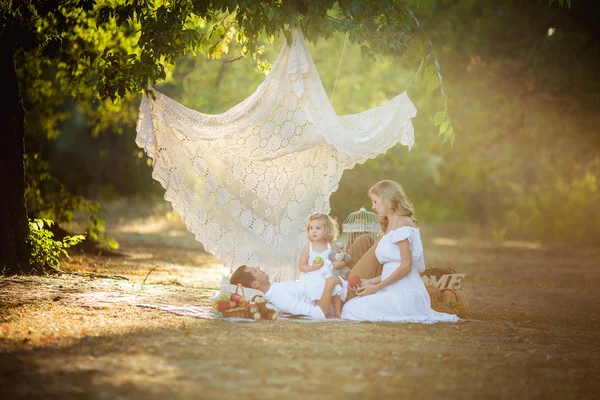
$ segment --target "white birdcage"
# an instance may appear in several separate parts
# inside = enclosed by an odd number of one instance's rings
[[[381,230],[378,217],[376,213],[370,212],[363,207],[361,207],[359,211],[352,212],[344,221],[342,225],[342,233],[340,236],[340,241],[344,248],[348,249],[357,237],[363,234],[368,234],[372,235],[374,239],[377,239]]]

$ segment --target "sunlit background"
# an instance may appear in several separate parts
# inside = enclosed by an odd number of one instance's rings
[[[102,246],[83,242],[62,262],[62,275],[2,277],[0,295],[0,393],[8,392],[8,398],[225,398],[308,398],[342,397],[488,398],[591,398],[598,390],[599,272],[600,85],[600,23],[596,0],[405,0],[401,3],[415,12],[439,59],[454,132],[454,144],[444,141],[433,118],[444,106],[439,89],[428,95],[422,80],[413,81],[419,60],[368,59],[340,33],[309,48],[337,114],[355,113],[374,107],[406,90],[419,111],[414,121],[416,142],[411,152],[402,145],[345,173],[331,200],[332,212],[341,223],[351,212],[370,205],[367,189],[380,178],[400,181],[418,211],[428,267],[451,268],[466,275],[462,285],[472,311],[473,324],[238,324],[187,317],[136,306],[146,303],[209,307],[227,270],[190,234],[164,197],[162,186],[151,179],[151,162],[135,144],[135,128],[141,94],[129,95],[122,102],[73,100],[55,77],[65,72],[32,56],[17,64],[26,115],[26,199],[30,218],[48,217],[70,233],[85,232]],[[182,57],[158,89],[186,106],[205,113],[221,113],[245,99],[266,78],[249,56],[241,59],[233,44],[220,60],[208,60],[201,54]],[[136,38],[126,37],[123,30],[91,29],[83,35],[101,50],[130,39],[125,49],[135,49]],[[278,36],[272,44],[265,39],[261,62],[273,63],[285,39]],[[91,96],[91,86],[81,85],[84,100]],[[91,5],[91,1],[76,1],[77,7]]]
[[[443,106],[439,90],[427,95],[421,81],[411,83],[419,63],[403,63],[389,58],[370,61],[361,57],[360,47],[353,45],[341,34],[310,46],[311,54],[338,115],[359,112],[378,105],[406,90],[418,109],[415,145],[411,151],[400,145],[344,174],[338,191],[331,197],[332,213],[341,221],[362,206],[370,207],[367,189],[379,179],[392,179],[401,183],[415,205],[423,229],[429,226],[443,227],[444,237],[452,238],[454,232],[474,232],[476,236],[505,242],[524,240],[535,245],[541,241],[596,242],[600,230],[598,178],[600,174],[600,113],[600,81],[597,70],[600,52],[593,30],[580,15],[568,15],[567,10],[539,5],[537,1],[525,1],[511,6],[491,1],[418,1],[423,4],[416,13],[439,58],[455,135],[455,144],[444,143],[432,118]],[[158,209],[165,212],[162,187],[151,179],[150,161],[134,142],[139,94],[120,104],[77,104],[67,100],[56,106],[64,119],[50,138],[36,134],[41,110],[31,109],[27,149],[31,179],[40,179],[34,158],[48,162],[47,169],[70,190],[107,206],[116,199],[130,206],[131,216],[121,205],[121,220],[105,211],[100,213],[118,232],[165,232],[159,221],[133,227],[132,217],[146,218]],[[219,60],[206,60],[202,55],[182,57],[159,90],[190,108],[206,113],[221,113],[245,99],[265,79],[250,56],[231,62],[238,55],[232,50]],[[272,43],[264,41],[263,60],[273,63],[284,41],[281,36]],[[34,196],[27,196],[32,217],[45,212]],[[95,108],[96,116],[89,120],[79,109]]]

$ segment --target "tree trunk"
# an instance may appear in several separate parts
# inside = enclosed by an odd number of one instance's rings
[[[3,78],[4,84],[4,90],[2,94],[6,99],[7,106],[0,107],[0,273],[8,274],[27,273],[32,272],[27,260],[30,252],[26,240],[29,231],[25,197],[24,150],[24,131],[25,115],[21,100],[15,67],[13,50],[4,45],[4,39],[0,45],[0,54],[5,54],[0,59],[0,74]]]

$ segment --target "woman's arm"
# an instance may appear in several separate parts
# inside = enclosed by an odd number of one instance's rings
[[[381,275],[378,276],[370,279],[364,279],[365,282],[364,283],[362,278],[360,282],[364,285],[375,285],[380,283],[381,281]]]
[[[397,282],[409,273],[412,267],[412,254],[410,250],[410,246],[409,241],[406,239],[399,242],[400,253],[401,257],[401,265],[388,277],[382,281],[381,276],[371,279],[367,285],[359,289],[358,294],[360,296],[364,296],[376,293],[377,292],[385,287]]]
[[[381,275],[373,278],[360,278],[360,286],[357,288],[353,288],[349,287],[349,291],[350,290],[357,294],[366,287],[370,285],[373,286],[381,282]]]
[[[309,272],[317,270],[322,266],[322,262],[321,264],[314,264],[313,266],[309,266],[308,264],[309,252],[309,246],[307,245],[306,244],[301,253],[301,254],[299,262],[298,267],[301,272]]]

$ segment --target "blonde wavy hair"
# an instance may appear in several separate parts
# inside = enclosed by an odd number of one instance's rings
[[[306,230],[307,237],[310,242],[310,235],[309,231],[310,223],[314,221],[323,221],[324,231],[325,229],[325,235],[324,237],[327,242],[332,242],[336,239],[339,232],[339,227],[337,222],[335,218],[323,213],[315,213],[310,216],[307,223]]]
[[[409,200],[400,184],[390,180],[384,180],[377,183],[369,189],[368,194],[378,196],[381,200],[384,206],[400,216],[406,216],[412,219],[412,220],[417,228],[419,225],[418,220],[412,216],[415,212],[413,204]],[[380,217],[379,222],[383,232],[386,233],[389,223],[389,221],[387,217]]]

